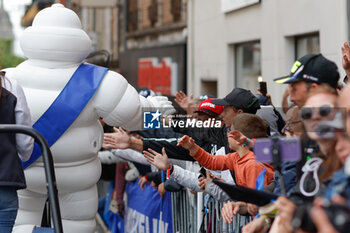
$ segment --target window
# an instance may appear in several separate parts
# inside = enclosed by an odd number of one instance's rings
[[[136,0],[131,0],[129,1],[128,2],[128,6],[127,4],[128,10],[127,18],[128,26],[128,32],[130,32],[134,31],[138,29],[138,1]]]
[[[316,33],[307,35],[300,36],[296,36],[295,39],[295,60],[307,54],[313,53],[316,54],[320,53],[320,44],[319,33]]]
[[[250,42],[246,43],[235,45],[235,86],[238,87],[250,90],[255,93],[258,86],[258,78],[261,77],[261,53],[260,42]]]
[[[208,81],[202,80],[201,83],[201,94],[204,95],[211,95],[215,97],[217,97],[217,81]]]
[[[171,12],[173,16],[173,21],[176,22],[180,21],[181,19],[181,7],[182,1],[180,0],[171,0]]]
[[[158,19],[158,5],[157,0],[152,0],[151,3],[151,4],[148,9],[148,16],[152,26],[153,26],[157,23]]]

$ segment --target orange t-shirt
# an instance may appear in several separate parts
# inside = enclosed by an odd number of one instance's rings
[[[267,185],[273,180],[274,174],[274,170],[268,165],[261,163],[257,161],[253,152],[251,150],[241,158],[237,152],[231,153],[224,155],[212,155],[207,152],[198,146],[198,150],[195,155],[191,154],[201,165],[208,169],[213,170],[221,170],[221,171],[229,169],[234,171],[237,184],[243,186],[255,189],[256,177],[262,172],[265,167],[266,171],[264,180],[264,184]]]

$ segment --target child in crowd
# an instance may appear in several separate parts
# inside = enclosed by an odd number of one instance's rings
[[[191,137],[187,136],[183,136],[180,140],[178,144],[190,151],[191,154],[200,164],[208,169],[215,170],[227,170],[225,169],[233,170],[237,185],[246,186],[251,188],[255,188],[256,177],[262,172],[265,167],[266,171],[264,181],[266,185],[270,183],[273,178],[274,172],[272,166],[268,164],[263,164],[256,161],[254,154],[246,145],[241,145],[233,138],[234,130],[238,130],[240,131],[249,138],[259,138],[267,136],[268,126],[264,120],[257,116],[252,114],[243,113],[238,115],[233,119],[233,123],[231,127],[232,131],[228,134],[228,138],[230,149],[237,151],[226,155],[217,155],[215,156],[210,154],[197,145]],[[149,162],[153,163],[157,157],[162,155],[152,150],[144,151],[144,155]],[[164,148],[163,150],[163,155],[166,155]],[[166,163],[163,167],[167,167]]]
[[[234,139],[233,135],[235,130],[239,131],[249,138],[258,138],[267,137],[268,127],[267,123],[262,119],[254,114],[243,113],[236,116],[233,120],[231,127],[231,132],[227,134],[230,148],[236,152],[221,156],[214,156],[205,151],[197,145],[191,137],[185,136],[180,140],[178,144],[190,151],[191,154],[200,164],[208,169],[215,170],[227,170],[225,169],[233,170],[235,174],[236,183],[242,186],[246,186],[251,188],[255,188],[256,178],[262,172],[265,167],[266,171],[264,181],[266,185],[270,183],[273,178],[274,172],[272,166],[268,164],[263,164],[257,161],[256,161],[254,153],[245,145],[241,145]]]

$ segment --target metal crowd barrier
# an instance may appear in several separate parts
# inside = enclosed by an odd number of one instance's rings
[[[224,204],[215,200],[208,195],[203,198],[203,193],[199,193],[196,195],[191,194],[185,189],[179,192],[172,193],[172,205],[173,227],[173,232],[176,233],[241,233],[242,227],[251,221],[251,217],[236,215],[232,224],[225,224],[221,216],[221,210]]]
[[[20,125],[0,124],[0,133],[19,133],[27,135],[33,137],[35,141],[40,147],[42,151],[42,155],[46,180],[46,186],[49,199],[50,206],[50,210],[52,218],[53,228],[44,228],[38,227],[34,229],[34,232],[48,232],[63,233],[62,221],[60,208],[59,203],[58,193],[55,174],[53,160],[50,148],[45,138],[41,134],[31,127]]]
[[[173,192],[171,196],[172,203],[173,233],[197,233],[197,196],[190,194],[186,190],[182,190],[179,192]],[[191,203],[189,195],[192,195],[193,197],[192,203]]]

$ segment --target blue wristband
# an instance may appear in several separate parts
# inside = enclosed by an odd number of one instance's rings
[[[161,181],[162,183],[165,182],[165,174],[163,170],[161,170]]]
[[[242,145],[244,147],[248,147],[250,143],[251,140],[247,137],[247,143]]]

